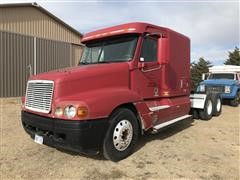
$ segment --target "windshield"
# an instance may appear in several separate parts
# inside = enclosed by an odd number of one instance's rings
[[[221,73],[223,74],[219,73],[217,74],[210,74],[209,78],[207,79],[234,79],[234,74],[226,73]]]
[[[129,36],[130,35],[127,36],[117,37],[105,40],[103,40],[100,42],[87,43],[85,48],[84,49],[83,54],[80,61],[80,64],[91,64],[100,63],[119,62],[123,62],[131,60],[133,58],[136,45],[138,37],[137,35],[133,35]]]

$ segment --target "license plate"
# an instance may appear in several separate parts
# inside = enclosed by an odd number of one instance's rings
[[[43,137],[36,134],[35,135],[34,142],[35,142],[39,144],[43,144]]]

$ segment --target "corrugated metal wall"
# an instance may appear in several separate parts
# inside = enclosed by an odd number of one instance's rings
[[[23,95],[25,92],[26,84],[29,73],[27,66],[30,64],[33,64],[33,37],[29,37],[27,36],[10,33],[0,31],[0,97],[4,97],[17,96]]]
[[[41,38],[50,39],[54,40],[67,42],[77,44],[81,44],[80,40],[80,36],[70,30],[63,25],[56,21],[54,19],[43,13],[35,7],[2,7],[4,8],[0,8],[0,30],[5,31],[23,34],[37,37]]]
[[[72,61],[73,59],[72,63],[73,67],[74,65],[78,65],[78,64],[80,60],[81,54],[82,56],[83,47],[78,45],[72,45]]]
[[[72,65],[71,56],[71,44],[67,43],[54,41],[50,40],[40,39],[37,38],[36,44],[37,54],[36,52],[37,58],[36,63],[37,61],[36,68],[36,73],[40,73],[45,72],[52,70],[61,68],[68,67]]]
[[[76,65],[75,61],[79,60],[80,56],[77,52],[77,50],[81,51],[81,46],[73,45],[69,43],[38,38],[13,33],[5,32],[0,31],[0,97],[5,97],[22,96],[25,94],[26,84],[30,71],[27,65],[31,65],[32,73],[33,73],[35,68],[37,73],[45,72],[50,70],[62,68]],[[36,47],[36,67],[34,64],[34,47]]]

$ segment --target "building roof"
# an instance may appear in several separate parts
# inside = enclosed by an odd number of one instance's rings
[[[3,7],[32,7],[36,8],[42,12],[43,13],[47,15],[55,20],[75,33],[82,37],[83,35],[78,31],[60,19],[45,9],[35,2],[31,3],[14,3],[4,4],[0,4],[0,8]]]

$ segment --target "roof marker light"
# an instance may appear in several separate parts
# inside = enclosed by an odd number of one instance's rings
[[[110,34],[113,34],[122,32],[126,31],[124,29],[120,29],[120,30],[111,31]]]
[[[92,36],[85,37],[81,40],[86,40],[91,39],[95,37],[96,38],[103,36],[112,35],[110,34],[115,34],[123,32],[129,32],[134,31],[137,29],[135,28],[129,28],[127,29],[121,29],[109,32],[105,33],[107,32],[101,34],[97,34]]]
[[[137,29],[135,28],[128,28],[128,31],[135,31]]]

